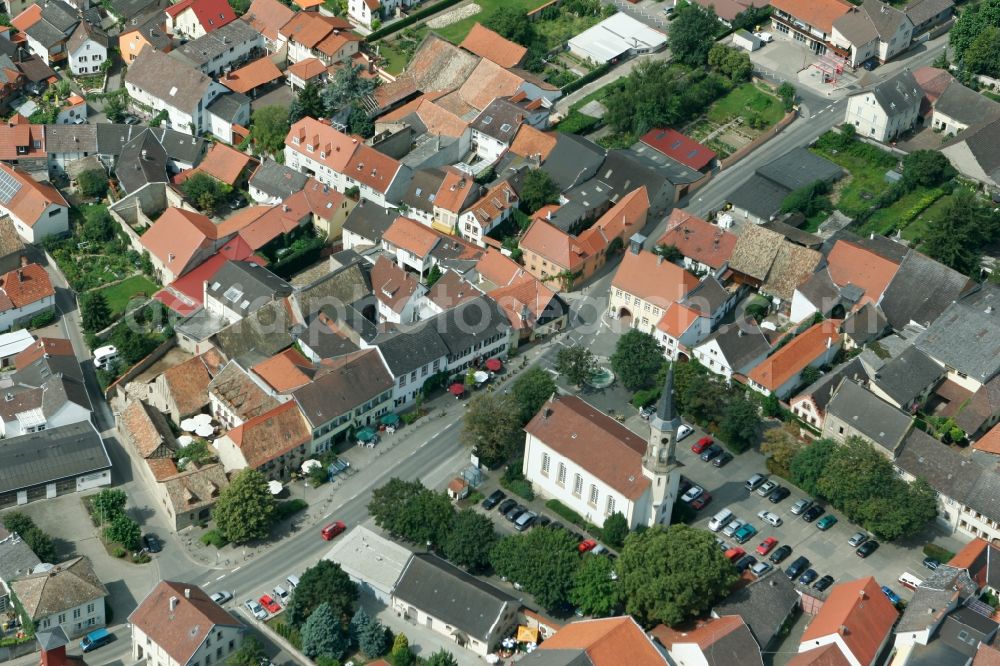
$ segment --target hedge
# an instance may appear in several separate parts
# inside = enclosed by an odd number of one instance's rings
[[[276,502],[275,520],[282,520],[291,516],[307,508],[308,506],[306,501],[299,498],[284,501]]]
[[[531,483],[529,481],[521,479],[516,479],[508,482],[508,489],[514,493],[529,501],[533,500],[535,497]]]
[[[579,134],[585,134],[597,128],[601,124],[601,119],[584,114],[576,110],[571,110],[564,119],[559,122],[555,129],[562,133]]]
[[[206,545],[213,545],[217,548],[223,548],[228,542],[217,530],[210,530],[202,535],[200,538],[201,542]]]
[[[954,558],[955,553],[933,543],[930,543],[923,546],[923,552],[925,556],[932,558],[941,563],[947,563]]]
[[[577,90],[587,84],[599,78],[611,70],[612,65],[608,62],[603,65],[599,66],[587,73],[562,87],[561,90],[562,94],[567,95]]]
[[[389,35],[424,19],[442,10],[457,4],[462,0],[441,0],[441,1],[414,12],[405,17],[386,26],[372,32],[366,37],[366,41],[370,43]]]

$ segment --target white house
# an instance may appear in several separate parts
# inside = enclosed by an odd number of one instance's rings
[[[654,253],[642,250],[643,237],[633,238],[611,282],[608,315],[612,318],[627,321],[631,327],[643,332],[653,334],[665,311],[673,304],[681,300],[698,285],[697,277],[673,263]]]
[[[297,12],[290,21],[280,28],[278,40],[279,47],[287,45],[288,63],[293,64],[309,58],[317,58],[327,66],[348,60],[359,51],[359,46],[363,38],[351,31],[351,24],[347,19],[311,12]]]
[[[43,630],[61,626],[67,636],[74,638],[105,625],[105,601],[108,591],[96,574],[90,561],[85,555],[54,565],[42,565],[33,573],[12,582],[11,587],[25,611],[36,624],[37,628]]]
[[[85,21],[81,20],[67,42],[67,51],[69,58],[70,69],[74,75],[93,75],[101,72],[103,65],[107,59],[108,39],[105,34]]]
[[[0,275],[0,331],[6,331],[18,325],[25,325],[40,313],[52,311],[55,306],[55,292],[48,275],[43,267],[37,264],[29,264]]]
[[[151,49],[143,49],[125,75],[125,86],[133,106],[151,118],[165,112],[164,125],[172,129],[196,136],[208,129],[210,122],[207,107],[218,97],[229,90],[200,71],[164,53]]]
[[[86,122],[88,115],[88,108],[86,100],[82,97],[74,93],[67,99],[59,110],[56,119],[56,124],[81,124],[81,122]]]
[[[27,243],[37,243],[49,237],[69,233],[69,205],[58,190],[47,182],[39,182],[23,171],[0,161],[0,214],[7,214],[11,219],[20,237]]]
[[[519,203],[519,197],[510,182],[505,180],[496,185],[481,198],[459,216],[458,231],[463,238],[482,247],[486,246],[484,239],[489,232],[510,218]]]
[[[165,11],[167,32],[179,38],[196,39],[206,34],[222,27],[236,19],[236,14],[226,0],[182,0],[178,3],[168,6]]]
[[[244,20],[236,20],[170,51],[170,56],[187,64],[212,77],[217,77],[247,61],[253,56],[263,52],[265,43],[264,36]]]
[[[767,357],[771,350],[771,345],[753,319],[744,319],[721,327],[693,349],[693,356],[710,371],[723,377],[729,382],[734,374],[745,375]]]
[[[842,338],[839,331],[841,320],[826,320],[810,327],[797,335],[793,339],[753,368],[747,375],[748,383],[751,388],[767,396],[774,394],[780,399],[785,400],[797,386],[802,383],[802,373],[806,367],[818,368],[831,363],[842,345]]]
[[[418,318],[418,304],[421,297],[427,292],[427,288],[410,273],[406,271],[384,256],[380,256],[371,270],[371,280],[373,293],[377,303],[378,321],[396,324],[414,323]]]
[[[650,421],[650,431],[647,437],[642,437],[576,396],[560,396],[551,398],[525,427],[526,437],[522,472],[541,496],[558,500],[598,527],[613,513],[620,512],[626,519],[630,527],[669,524],[671,511],[679,488],[679,468],[675,458],[676,434],[681,422],[673,408],[673,369],[672,364],[657,412]]]
[[[858,135],[882,142],[890,141],[914,127],[918,117],[923,94],[912,74],[907,68],[895,76],[868,89],[854,94],[848,97],[845,122],[854,125]]]
[[[246,635],[246,629],[242,623],[217,604],[201,589],[193,584],[163,580],[158,583],[128,618],[131,629],[132,659],[153,666],[159,666],[224,664],[230,655],[239,650]]]
[[[378,0],[349,0],[348,5],[348,17],[351,21],[368,29],[372,29],[373,19],[382,19],[382,3]]]

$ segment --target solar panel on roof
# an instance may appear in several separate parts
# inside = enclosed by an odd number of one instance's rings
[[[6,205],[10,202],[19,191],[21,187],[21,183],[8,172],[4,170],[0,170],[0,202]]]

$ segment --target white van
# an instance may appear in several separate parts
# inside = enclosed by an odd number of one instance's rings
[[[898,577],[898,582],[905,587],[912,590],[915,590],[922,585],[922,580],[910,572],[904,572]]]
[[[107,345],[98,348],[94,352],[94,364],[96,368],[105,369],[111,364],[119,359],[117,348],[113,345]]]
[[[294,591],[299,584],[299,577],[295,575],[290,575],[285,579],[288,585],[290,590]]]
[[[709,529],[714,532],[717,532],[730,522],[734,516],[733,512],[728,508],[723,509],[713,516],[708,525]]]

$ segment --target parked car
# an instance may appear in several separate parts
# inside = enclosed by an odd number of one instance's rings
[[[759,496],[763,497],[767,497],[772,491],[776,489],[778,485],[775,481],[767,480],[757,488],[756,492]]]
[[[678,494],[679,496],[684,494],[694,485],[693,481],[682,475],[681,475],[678,488]]]
[[[768,500],[772,503],[776,504],[780,502],[789,496],[791,492],[788,488],[783,486],[779,486],[768,496]]]
[[[487,510],[491,510],[503,501],[507,496],[500,490],[496,490],[482,501],[482,507]]]
[[[250,599],[245,601],[245,606],[257,620],[265,620],[268,616],[267,611],[255,600]]]
[[[801,515],[807,511],[812,505],[811,500],[805,499],[800,499],[794,503],[791,509],[791,513],[795,515]]]
[[[585,553],[593,549],[597,546],[597,542],[592,539],[585,539],[578,544],[577,548],[580,553]]]
[[[342,521],[334,521],[336,522],[326,525],[321,531],[322,539],[327,541],[331,540],[346,530],[346,524]]]
[[[882,591],[892,604],[897,605],[901,602],[901,598],[887,585],[883,585],[881,588]]]
[[[757,546],[756,552],[761,555],[766,555],[772,551],[776,547],[778,543],[777,539],[773,537],[767,537]]]
[[[290,592],[280,585],[276,585],[273,589],[272,592],[274,599],[283,606],[287,605],[291,597]]]
[[[872,71],[876,69],[879,65],[879,61],[875,58],[871,58],[867,60],[862,64],[863,68],[868,71]]]
[[[681,424],[678,429],[676,437],[676,441],[681,441],[693,432],[693,428],[686,424]]]
[[[745,543],[758,533],[753,525],[746,523],[735,532],[733,536],[734,540],[741,544]]]
[[[834,583],[834,579],[831,575],[827,574],[817,580],[813,586],[813,588],[819,591],[824,591],[830,587]]]
[[[774,527],[779,527],[784,522],[778,515],[774,513],[769,511],[764,510],[758,513],[758,517],[765,522]]]
[[[712,461],[712,465],[718,468],[721,468],[734,459],[734,455],[728,452],[724,452]]]
[[[866,541],[867,541],[868,537],[867,533],[863,532],[858,532],[853,534],[848,541],[849,546],[856,548]]]
[[[755,577],[760,578],[773,568],[771,564],[767,562],[761,561],[756,564],[751,568],[751,572]]]
[[[725,555],[730,561],[734,563],[744,556],[746,554],[743,548],[737,547],[733,547],[726,551]]]
[[[651,404],[643,407],[639,410],[640,416],[643,420],[649,420],[656,411],[656,406]]]
[[[221,605],[230,601],[233,597],[233,593],[226,591],[221,591],[214,593],[210,596],[211,600],[217,604]]]
[[[705,491],[701,486],[693,485],[681,498],[681,500],[686,503],[689,503],[699,496]]]
[[[707,492],[704,492],[693,500],[691,501],[690,506],[696,510],[700,510],[704,508],[711,502],[712,498],[711,494]]]
[[[150,533],[143,536],[142,539],[143,550],[152,553],[159,553],[162,549],[162,545],[155,534]]]
[[[700,459],[705,462],[709,462],[718,456],[723,452],[722,447],[717,444],[713,444],[704,450],[700,456]]]
[[[525,506],[518,504],[511,509],[505,514],[505,518],[510,522],[515,522],[527,509]]]
[[[282,611],[281,605],[268,594],[264,594],[258,600],[261,606],[262,606],[271,614],[276,614]]]
[[[801,575],[798,582],[804,585],[809,585],[818,578],[818,574],[815,570],[810,568]]]
[[[734,518],[731,522],[724,527],[722,531],[723,535],[730,537],[732,537],[737,530],[744,525],[744,521],[737,518]]]
[[[545,515],[539,515],[536,520],[536,524],[543,527],[549,526],[553,519]]]
[[[745,487],[747,491],[752,492],[758,488],[763,484],[768,481],[767,477],[761,474],[757,473],[750,477],[745,483]]]
[[[535,523],[538,515],[530,511],[524,511],[514,523],[514,526],[517,531],[525,531]]]
[[[875,540],[867,540],[857,548],[856,553],[860,558],[866,558],[876,551],[879,547],[880,543]]]
[[[694,444],[691,446],[691,450],[693,453],[700,454],[702,453],[714,443],[714,441],[710,436],[705,436],[700,439]]]
[[[512,497],[502,501],[498,508],[498,512],[502,515],[504,515],[516,506],[517,502]]]
[[[735,566],[738,573],[742,573],[752,566],[757,564],[757,558],[751,555],[746,555],[739,560],[738,560]]]
[[[835,525],[839,521],[836,517],[831,514],[828,514],[820,519],[817,523],[817,528],[822,531],[826,531]]]
[[[801,556],[794,560],[785,571],[786,575],[789,579],[794,581],[803,571],[809,567],[810,562],[807,557]]]
[[[79,644],[82,652],[86,653],[99,648],[113,641],[116,637],[105,628],[100,628],[92,631],[85,635]]]
[[[811,507],[802,514],[803,520],[806,522],[812,522],[818,518],[825,513],[825,509],[818,505],[814,505]]]
[[[766,44],[773,41],[773,35],[769,32],[765,32],[754,32],[753,34],[762,42]]]
[[[939,567],[941,563],[937,560],[931,557],[927,557],[923,559],[923,565],[927,568],[931,570],[935,570]]]
[[[785,560],[792,552],[792,547],[786,544],[779,547],[772,553],[768,559],[774,564],[778,564]]]

